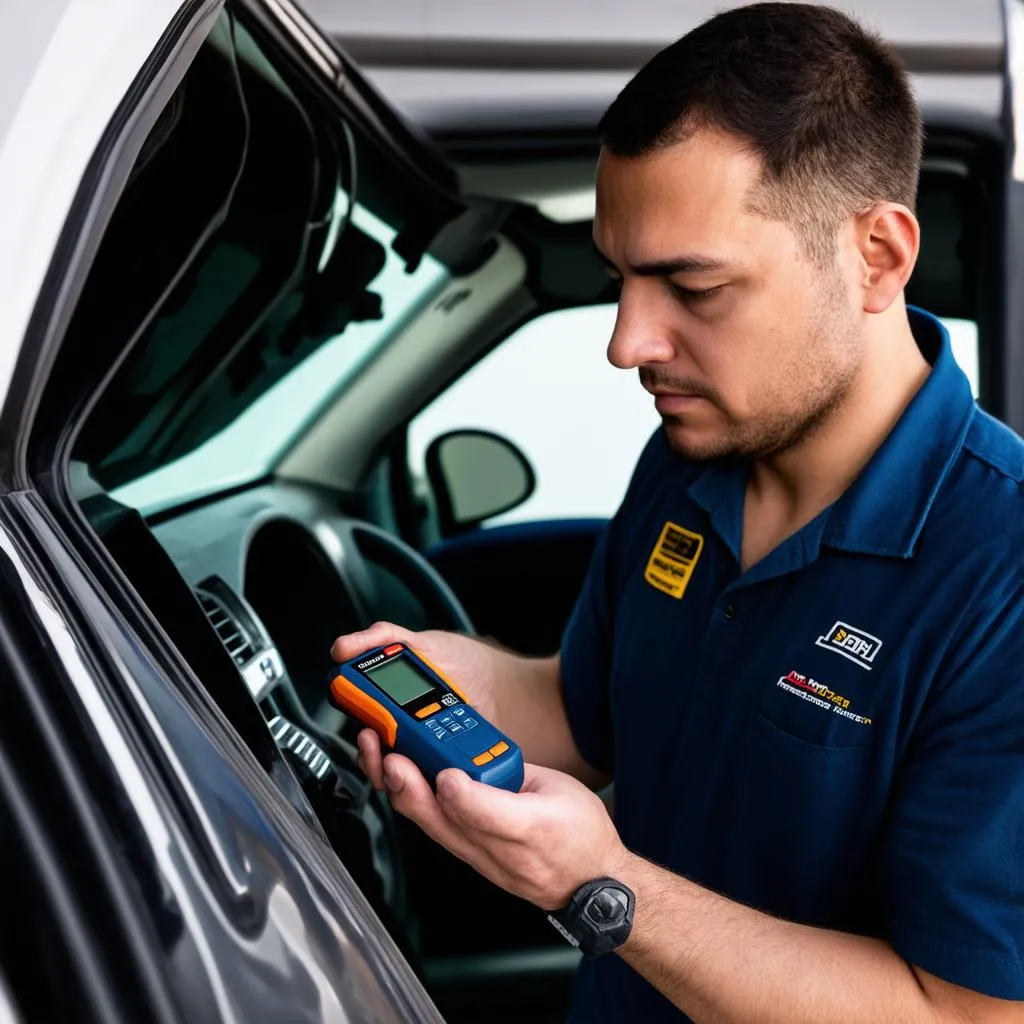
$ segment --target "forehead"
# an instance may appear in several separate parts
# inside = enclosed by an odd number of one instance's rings
[[[746,207],[747,198],[760,181],[761,162],[736,139],[720,132],[702,129],[681,142],[639,157],[620,157],[602,150],[597,169],[597,207],[594,228],[595,243],[610,256],[614,250],[628,246],[632,263],[656,257],[668,246],[700,247],[702,251],[721,247],[730,240],[742,245],[765,222]]]

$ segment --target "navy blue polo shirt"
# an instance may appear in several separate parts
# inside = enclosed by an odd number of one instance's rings
[[[977,407],[941,324],[928,314],[911,310],[913,334],[933,370],[888,437],[843,497],[743,574],[739,562],[747,466],[692,465],[670,452],[661,430],[647,445],[621,507],[598,544],[586,583],[562,643],[563,689],[570,725],[584,759],[615,778],[615,824],[629,849],[730,898],[787,919],[883,938],[907,961],[955,984],[1000,998],[1024,998],[1024,442]],[[680,1013],[618,957],[609,955],[582,965],[570,1020],[574,1022],[679,1021]]]

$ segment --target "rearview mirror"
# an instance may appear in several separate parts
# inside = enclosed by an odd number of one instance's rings
[[[442,434],[431,443],[425,454],[425,470],[435,498],[441,536],[448,536],[465,531],[494,516],[510,510],[525,502],[535,490],[536,478],[530,463],[518,447],[503,437],[486,431],[463,429]]]

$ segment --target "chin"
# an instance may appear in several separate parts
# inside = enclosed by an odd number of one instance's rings
[[[663,428],[668,444],[671,450],[685,460],[692,462],[735,462],[743,459],[747,453],[725,436],[709,436],[689,430],[678,423],[664,421]]]

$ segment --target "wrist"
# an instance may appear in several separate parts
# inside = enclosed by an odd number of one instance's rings
[[[615,951],[619,954],[627,956],[642,945],[646,924],[659,899],[658,888],[655,877],[659,869],[641,857],[624,849],[623,856],[616,867],[616,877],[634,893],[635,901],[634,920],[628,939]]]
[[[620,843],[618,848],[603,866],[605,875],[618,879],[636,892],[635,882],[641,879],[643,868],[647,862]]]
[[[681,875],[677,875],[634,854],[629,854],[619,868],[621,881],[632,890],[635,896],[634,922],[628,940],[615,951],[631,963],[670,940],[679,953],[691,949],[700,934],[694,924],[705,919],[708,912],[708,897],[716,898],[705,889]]]

